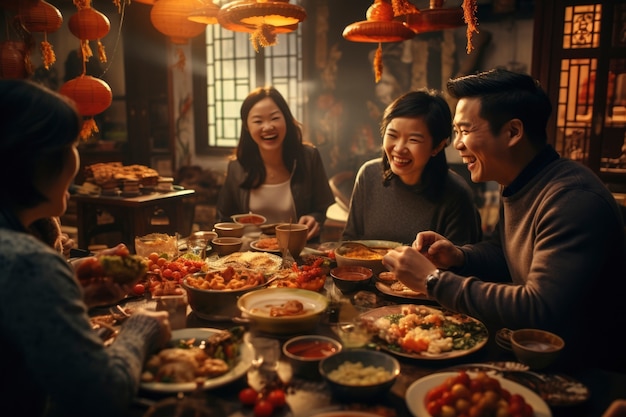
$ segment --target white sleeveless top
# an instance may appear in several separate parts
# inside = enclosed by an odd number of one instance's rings
[[[250,195],[249,208],[251,212],[261,214],[267,218],[267,223],[297,222],[295,206],[290,187],[290,179],[280,184],[264,184],[255,189],[251,190]]]

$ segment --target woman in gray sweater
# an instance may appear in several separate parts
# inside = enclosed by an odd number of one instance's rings
[[[480,216],[475,205],[472,192],[465,180],[448,168],[444,149],[451,136],[451,114],[447,102],[436,91],[422,90],[407,93],[398,98],[388,106],[384,113],[380,129],[383,140],[383,157],[366,162],[359,170],[352,194],[348,219],[343,234],[343,240],[372,239],[390,240],[410,245],[419,231],[434,230],[446,235],[457,244],[477,242],[482,237]]]

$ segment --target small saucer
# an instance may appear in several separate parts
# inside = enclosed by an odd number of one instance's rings
[[[497,345],[506,350],[510,351],[512,350],[510,338],[512,332],[511,330],[507,328],[503,328],[503,329],[498,330],[495,335],[495,341]]]

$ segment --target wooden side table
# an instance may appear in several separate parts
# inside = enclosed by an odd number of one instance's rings
[[[153,193],[134,197],[112,196],[97,196],[75,195],[71,198],[76,201],[78,240],[78,247],[87,249],[92,243],[92,239],[100,234],[110,232],[119,232],[122,238],[121,242],[126,244],[133,253],[135,236],[141,236],[151,233],[165,233],[171,235],[178,233],[182,236],[189,235],[193,223],[194,207],[193,198],[194,190],[182,190],[163,193]]]

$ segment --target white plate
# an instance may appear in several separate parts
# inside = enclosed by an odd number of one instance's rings
[[[429,300],[430,298],[425,294],[412,291],[408,291],[404,292],[395,291],[388,285],[378,280],[375,285],[378,290],[383,293],[389,295],[400,298],[411,299],[416,299]]]
[[[383,339],[379,337],[375,337],[372,341],[377,343],[384,350],[395,355],[414,359],[433,360],[444,360],[468,355],[480,349],[487,343],[488,337],[487,330],[483,323],[476,319],[465,315],[456,313],[436,307],[424,305],[419,305],[420,308],[437,312],[443,312],[444,316],[459,320],[466,320],[474,323],[484,329],[485,336],[482,340],[472,347],[468,349],[453,350],[437,354],[424,352],[416,353],[412,352],[410,353],[399,350],[395,347],[390,345]],[[385,306],[373,309],[361,314],[359,317],[368,320],[376,320],[384,316],[397,315],[403,314],[403,308],[414,305],[410,304],[403,305],[399,304]]]
[[[256,251],[272,253],[279,254],[281,253],[280,249],[271,249],[258,247],[257,244],[260,239],[258,239],[251,242],[250,243],[250,248]]]
[[[237,307],[245,314],[253,317],[262,318],[278,321],[285,321],[296,320],[320,313],[326,309],[328,304],[327,298],[320,293],[308,290],[291,288],[269,288],[252,291],[243,295],[237,300]],[[284,304],[288,300],[296,300],[302,303],[304,307],[304,313],[299,315],[292,316],[270,317],[269,312],[271,306]]]
[[[457,375],[457,372],[442,372],[429,375],[419,379],[412,383],[407,390],[405,395],[405,399],[408,409],[414,417],[422,417],[431,415],[427,411],[424,403],[424,399],[429,390],[443,383],[448,377]],[[532,406],[535,417],[552,417],[551,410],[545,401],[537,394],[531,390],[519,384],[509,380],[495,376],[492,376],[500,381],[501,386],[506,389],[512,394],[520,394],[528,404]],[[474,373],[469,372],[470,377],[475,377]]]
[[[282,257],[271,253],[263,252],[246,251],[244,252],[236,252],[221,258],[207,262],[209,268],[214,269],[220,269],[229,266],[238,267],[242,267],[264,273],[268,274],[277,271],[282,266]]]
[[[238,379],[246,374],[251,365],[253,357],[253,351],[248,343],[242,342],[240,346],[240,356],[238,361],[234,367],[228,372],[217,377],[208,379],[204,382],[203,389],[210,389],[222,386]],[[147,382],[141,382],[140,388],[151,391],[166,393],[191,392],[196,390],[197,386],[195,382],[181,383]],[[210,328],[189,328],[187,329],[172,330],[172,342],[194,338],[199,339],[205,339],[222,330]]]

